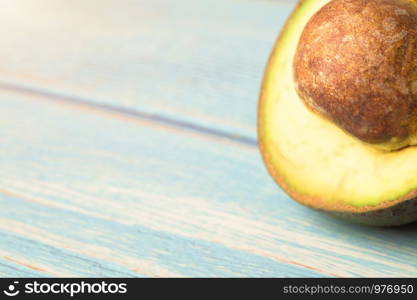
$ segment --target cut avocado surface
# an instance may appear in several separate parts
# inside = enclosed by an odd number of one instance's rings
[[[311,111],[303,102],[297,93],[294,78],[293,62],[299,41],[305,27],[314,14],[331,0],[304,0],[299,3],[283,30],[276,44],[266,69],[260,99],[258,117],[258,137],[262,155],[269,172],[277,182],[289,195],[302,204],[362,223],[372,225],[398,225],[408,223],[417,219],[417,204],[414,199],[417,195],[417,147],[413,146],[394,151],[382,151],[352,136],[329,120]]]

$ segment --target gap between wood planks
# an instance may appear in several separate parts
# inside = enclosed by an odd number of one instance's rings
[[[98,103],[91,102],[86,98],[71,96],[37,88],[23,86],[16,84],[0,82],[0,90],[4,90],[41,97],[33,100],[41,100],[64,104],[77,109],[88,110],[94,113],[99,113],[109,115],[114,118],[119,118],[127,120],[140,121],[157,125],[167,128],[176,129],[206,137],[220,141],[228,141],[246,148],[253,149],[257,149],[257,140],[247,136],[237,135],[232,133],[206,127],[187,122],[174,119],[158,114],[149,114],[136,110],[110,104]]]

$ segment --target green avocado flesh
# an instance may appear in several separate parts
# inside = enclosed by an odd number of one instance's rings
[[[364,214],[382,209],[389,209],[416,196],[414,192],[417,188],[417,147],[410,147],[390,152],[378,150],[348,134],[329,121],[310,111],[298,96],[293,79],[293,61],[299,39],[304,28],[311,16],[331,0],[305,0],[300,3],[289,20],[276,45],[271,57],[266,71],[260,99],[258,122],[259,141],[263,157],[270,172],[280,185],[294,198],[301,203],[329,212],[356,214]],[[411,217],[409,209],[407,220],[391,222],[396,225],[417,219],[415,208]],[[390,225],[389,213],[385,220],[375,223],[379,225]],[[372,223],[372,217],[366,223]]]

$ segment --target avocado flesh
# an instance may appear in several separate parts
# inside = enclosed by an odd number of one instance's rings
[[[417,211],[414,198],[417,194],[417,147],[409,147],[396,151],[382,151],[351,136],[332,123],[309,110],[298,96],[293,79],[293,61],[299,39],[305,26],[315,12],[332,0],[306,0],[300,2],[282,32],[273,52],[266,70],[259,104],[258,127],[259,142],[263,158],[271,175],[294,199],[306,205],[361,223],[372,225],[398,225],[417,220]]]

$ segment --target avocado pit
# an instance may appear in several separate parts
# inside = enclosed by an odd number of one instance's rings
[[[299,40],[293,63],[295,86],[299,96],[309,109],[330,120],[345,131],[363,142],[370,143],[373,147],[389,151],[417,144],[417,2],[412,0],[332,0],[312,16],[306,25]]]

